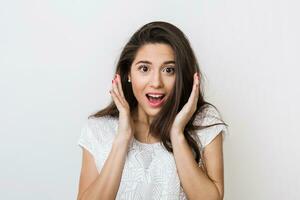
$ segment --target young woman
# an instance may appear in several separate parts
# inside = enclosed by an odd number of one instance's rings
[[[83,127],[78,143],[83,149],[82,165],[79,184],[78,199],[84,200],[103,199],[122,199],[126,200],[141,199],[177,199],[218,200],[223,199],[224,191],[222,136],[228,131],[226,125],[221,119],[220,114],[214,106],[203,99],[203,79],[195,56],[187,38],[176,26],[166,22],[152,22],[143,26],[133,35],[125,46],[120,56],[110,92],[112,99],[112,103],[102,110],[90,116]]]

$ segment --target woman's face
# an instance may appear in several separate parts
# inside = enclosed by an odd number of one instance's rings
[[[157,43],[155,44],[148,44],[144,45],[139,49],[133,62],[130,69],[129,78],[131,81],[133,92],[138,102],[138,107],[139,111],[143,111],[146,115],[151,116],[155,116],[159,112],[161,108],[164,104],[174,86],[175,82],[176,73],[175,72],[175,65],[174,54],[173,50],[170,45]]]

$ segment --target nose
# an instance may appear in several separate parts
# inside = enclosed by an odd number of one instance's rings
[[[161,78],[161,74],[158,72],[156,72],[152,74],[150,82],[150,86],[152,86],[154,88],[158,88],[162,87],[163,84]]]

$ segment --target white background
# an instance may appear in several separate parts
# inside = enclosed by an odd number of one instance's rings
[[[224,119],[229,125],[230,136],[224,141],[225,167],[225,200],[239,200],[300,199],[299,191],[300,186],[299,127],[300,102],[299,57],[300,36],[298,4],[291,1],[262,0],[162,1],[82,1],[76,0],[8,1],[0,0],[0,112],[1,133],[0,152],[0,199],[21,199],[42,200],[72,199],[76,198],[81,161],[81,149],[76,145],[82,124],[88,115],[102,108],[110,101],[109,90],[117,60],[122,48],[133,33],[143,24],[156,20],[168,21],[179,27],[188,37],[194,49],[206,79],[205,84],[207,100],[218,107]]]

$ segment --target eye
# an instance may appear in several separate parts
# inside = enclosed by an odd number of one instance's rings
[[[149,70],[148,66],[144,65],[140,65],[138,68],[139,71],[145,72],[149,71]]]
[[[169,74],[174,74],[175,72],[175,67],[171,66],[167,66],[169,67],[166,67],[162,70],[165,71]]]

